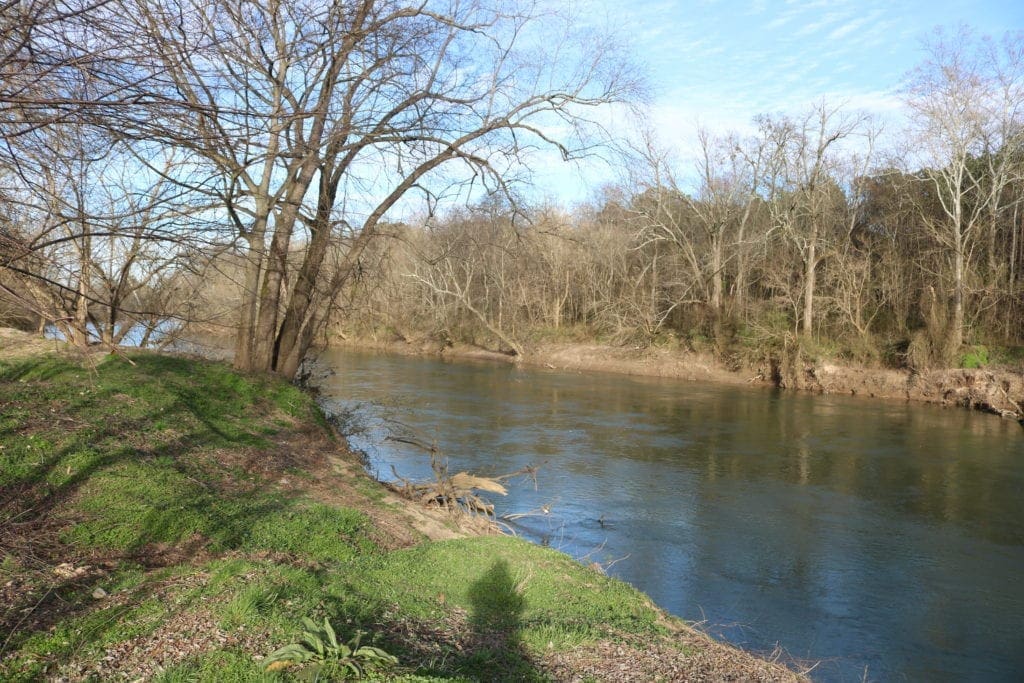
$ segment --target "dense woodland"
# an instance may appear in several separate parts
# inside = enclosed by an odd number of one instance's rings
[[[874,167],[858,146],[843,146],[850,137],[871,135],[867,122],[836,110],[817,108],[803,118],[762,118],[756,137],[702,135],[702,154],[691,171],[697,188],[687,192],[661,157],[645,156],[630,183],[605,188],[594,202],[570,210],[549,206],[526,208],[490,201],[414,225],[398,225],[361,262],[367,277],[350,291],[340,330],[360,336],[416,338],[427,334],[443,341],[467,341],[519,353],[531,343],[566,340],[638,344],[667,343],[713,353],[730,364],[743,365],[787,352],[838,356],[864,363],[921,368],[1010,360],[1024,333],[1021,263],[1024,253],[1024,190],[1019,143],[991,154],[962,154],[960,168],[901,170],[888,166]]]
[[[936,35],[901,90],[908,116],[896,131],[845,105],[822,101],[801,112],[758,116],[745,131],[699,130],[694,154],[670,153],[644,125],[645,83],[625,44],[557,7],[514,2],[308,1],[0,0],[0,324],[55,328],[73,344],[165,344],[196,330],[233,335],[236,366],[293,376],[311,345],[340,335],[472,343],[518,355],[548,340],[638,345],[669,344],[713,354],[731,366],[810,354],[915,369],[1011,361],[1024,340],[1024,40],[1017,34],[990,40],[967,32]],[[591,160],[598,147],[621,179],[595,189],[586,205],[560,206],[529,185],[530,170],[552,158]],[[633,130],[612,135],[603,111],[612,106],[635,121]]]

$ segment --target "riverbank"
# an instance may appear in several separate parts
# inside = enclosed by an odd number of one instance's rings
[[[509,537],[484,533],[479,527],[395,497],[366,475],[359,460],[332,431],[310,395],[275,379],[237,374],[221,363],[147,353],[82,358],[54,351],[54,344],[10,334],[0,339],[0,629],[0,678],[7,680],[160,679],[251,680],[264,676],[286,680],[309,670],[309,664],[265,673],[267,654],[302,637],[303,619],[328,620],[344,642],[364,632],[363,640],[397,657],[397,665],[326,653],[327,674],[353,662],[373,678],[408,680],[684,680],[689,679],[796,680],[797,676],[782,666],[714,641],[654,607],[643,594],[555,551]]]
[[[711,355],[657,347],[625,347],[579,343],[543,344],[530,348],[519,358],[462,344],[442,345],[430,342],[380,341],[357,339],[339,339],[332,344],[339,348],[374,350],[405,355],[436,356],[457,359],[511,362],[566,371],[593,371],[738,385],[761,385],[824,394],[843,394],[874,399],[911,401],[979,410],[1018,420],[1024,419],[1024,373],[1007,369],[950,369],[919,372],[851,365],[835,361],[803,361],[784,372],[770,365],[734,370],[726,367]]]

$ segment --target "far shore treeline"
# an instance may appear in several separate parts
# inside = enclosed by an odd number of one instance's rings
[[[131,333],[156,346],[198,330],[232,337],[236,368],[294,376],[311,345],[337,335],[472,343],[518,356],[549,340],[671,346],[708,353],[735,367],[793,354],[827,355],[862,364],[916,369],[1021,363],[1024,330],[1024,39],[1019,35],[986,38],[967,31],[932,36],[901,90],[906,116],[886,129],[864,112],[825,99],[796,112],[764,113],[743,130],[702,129],[691,155],[671,154],[644,120],[648,86],[625,41],[549,3],[238,0],[25,0],[1,5],[0,41],[0,325],[56,329],[73,344],[119,345]],[[592,189],[590,201],[567,207],[528,183],[533,167],[602,158],[619,179]]]

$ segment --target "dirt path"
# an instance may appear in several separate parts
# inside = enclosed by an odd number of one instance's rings
[[[59,350],[65,345],[58,341],[45,339],[39,335],[27,333],[16,329],[0,327],[0,359],[8,359]]]

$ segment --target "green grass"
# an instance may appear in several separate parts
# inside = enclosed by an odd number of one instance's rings
[[[13,632],[7,644],[8,660],[0,664],[0,678],[7,680],[38,680],[45,677],[52,662],[72,658],[99,658],[107,646],[147,634],[155,630],[170,614],[169,606],[153,594],[153,588],[167,578],[167,571],[145,574],[130,566],[126,566],[94,584],[70,586],[47,596],[59,603],[66,613],[48,628],[25,629]],[[95,584],[120,598],[114,601],[93,599],[92,594]]]
[[[72,500],[78,523],[65,532],[62,539],[77,547],[132,552],[154,543],[174,544],[199,535],[213,551],[259,548],[321,560],[366,549],[360,533],[366,517],[355,511],[328,508],[283,497],[273,486],[221,461],[218,449],[240,450],[266,447],[264,419],[274,415],[310,420],[319,413],[310,397],[283,382],[239,375],[222,365],[154,355],[138,355],[134,367],[118,359],[108,359],[92,373],[62,359],[37,360],[0,367],[5,403],[19,407],[7,415],[0,436],[4,446],[0,485],[33,488],[49,505]]]
[[[405,614],[426,619],[437,618],[444,608],[438,605],[437,596],[443,594],[446,606],[459,606],[477,617],[482,628],[505,627],[500,615],[516,614],[516,627],[528,633],[538,629],[547,634],[552,626],[558,626],[560,640],[578,642],[594,638],[596,625],[618,628],[632,632],[655,630],[654,612],[637,603],[637,591],[623,582],[604,577],[580,565],[561,553],[506,536],[490,536],[432,543],[364,559],[353,579],[346,577],[347,590],[367,604],[374,602],[399,605]]]
[[[281,676],[265,673],[262,666],[244,653],[234,651],[215,651],[191,659],[169,669],[155,679],[155,683],[244,683],[281,680]]]
[[[323,430],[327,426],[310,396],[276,379],[238,374],[224,365],[149,354],[132,355],[134,366],[112,357],[91,370],[59,356],[0,362],[0,490],[14,493],[0,508],[0,529],[15,522],[28,535],[21,549],[0,555],[0,582],[31,586],[14,604],[0,606],[0,680],[35,680],[60,675],[63,667],[100,662],[107,649],[121,643],[142,643],[170,620],[205,615],[224,633],[245,633],[253,645],[211,643],[166,669],[159,680],[249,681],[290,676],[263,672],[259,657],[299,637],[302,618],[329,619],[345,642],[360,630],[368,633],[365,641],[400,657],[403,680],[541,680],[537,656],[608,637],[609,630],[635,634],[659,634],[658,615],[641,593],[579,565],[565,555],[509,537],[484,537],[424,544],[390,552],[382,549],[365,506],[380,505],[381,514],[398,514],[382,503],[380,490],[363,478],[347,484],[362,496],[362,510],[301,497],[277,485],[280,471],[270,475],[242,464],[276,457],[276,440],[296,430]],[[62,581],[49,570],[60,561],[93,568],[83,577]],[[452,629],[454,641],[407,634],[424,625]],[[152,561],[161,551],[178,558],[166,566]],[[309,475],[288,472],[290,479],[309,480]],[[96,587],[109,596],[93,598]]]
[[[342,610],[352,618],[372,621],[375,612],[396,608],[407,617],[429,623],[443,622],[452,607],[467,613],[470,638],[485,645],[470,652],[449,652],[445,667],[424,673],[455,673],[490,680],[506,676],[521,680],[536,678],[532,659],[547,650],[562,651],[607,637],[608,629],[637,634],[661,633],[656,613],[636,590],[621,581],[607,578],[576,563],[564,554],[509,537],[493,536],[432,543],[379,556],[361,558],[358,571],[334,579]]]
[[[990,364],[988,348],[983,345],[975,345],[970,347],[960,357],[959,367],[966,369],[978,369],[986,367]]]
[[[990,346],[991,360],[993,365],[1020,372],[1024,370],[1024,346]]]

